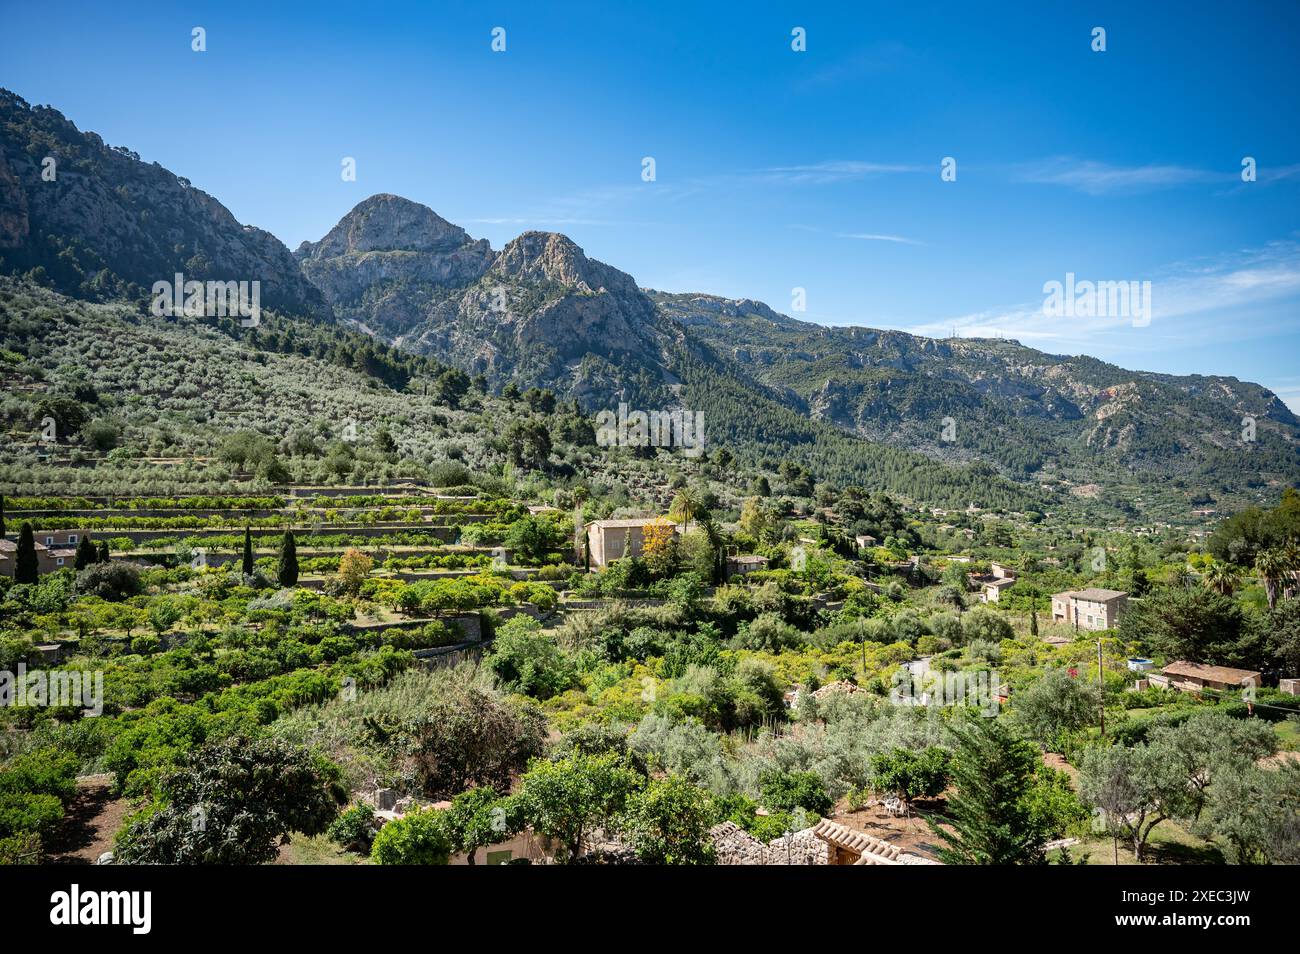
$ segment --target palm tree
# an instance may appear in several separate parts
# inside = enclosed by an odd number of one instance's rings
[[[1276,549],[1260,550],[1256,558],[1254,567],[1264,584],[1270,610],[1274,609],[1276,605],[1278,592],[1278,583],[1287,573],[1289,569],[1284,553]]]
[[[1297,588],[1300,588],[1300,543],[1295,539],[1290,539],[1283,549],[1283,557],[1286,564],[1286,571],[1283,577],[1288,579],[1283,588],[1283,596],[1293,595]]]
[[[677,494],[670,505],[669,512],[670,517],[683,525],[684,529],[688,528],[691,521],[699,511],[700,501],[698,494],[690,488],[682,488]]]
[[[1239,583],[1239,574],[1235,567],[1225,562],[1215,561],[1206,568],[1202,578],[1206,587],[1223,596],[1231,596]]]

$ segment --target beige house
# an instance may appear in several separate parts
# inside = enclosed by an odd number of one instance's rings
[[[75,559],[75,546],[71,548],[56,544],[53,548],[36,539],[35,544],[38,573],[43,574],[55,571],[64,567],[73,567]],[[15,574],[17,542],[5,539],[0,541],[0,575],[12,578]]]
[[[1127,592],[1096,588],[1090,588],[1079,591],[1066,591],[1052,595],[1052,615],[1054,621],[1075,624],[1077,628],[1099,631],[1114,628],[1127,609]]]
[[[674,533],[678,532],[677,525],[660,517],[648,518],[599,520],[586,524],[588,556],[593,567],[602,567],[619,558],[639,556],[643,553],[645,528],[651,524],[663,523],[671,527]]]
[[[44,530],[35,532],[35,538],[37,543],[52,549],[65,549],[70,548],[75,549],[82,537],[86,535],[86,531],[78,529],[66,529],[64,530]]]
[[[500,842],[479,848],[475,856],[475,864],[480,865],[497,865],[517,863],[524,859],[531,864],[544,864],[554,855],[554,851],[549,849],[545,841],[528,828]],[[469,864],[467,853],[457,853],[450,857],[448,864],[453,866]]]
[[[769,558],[759,555],[738,555],[726,557],[726,576],[728,580],[735,576],[743,575],[748,573],[767,569],[769,562]]]
[[[999,602],[1001,591],[1015,584],[1017,580],[1015,572],[1010,568],[1002,564],[994,562],[990,564],[991,573],[986,574],[969,574],[970,582],[980,588],[979,598],[980,602],[989,603]]]

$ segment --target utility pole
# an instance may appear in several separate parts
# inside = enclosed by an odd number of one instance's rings
[[[860,632],[861,640],[862,670],[863,674],[862,677],[865,684],[867,671],[866,664],[866,652],[865,648],[866,636],[866,631],[865,626],[860,619],[858,622]]]
[[[1102,663],[1102,641],[1099,637],[1097,644],[1098,679],[1099,697],[1099,710],[1101,736],[1105,739],[1104,696],[1103,676]]]

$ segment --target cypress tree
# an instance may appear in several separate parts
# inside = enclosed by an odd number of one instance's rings
[[[927,816],[927,824],[944,845],[937,854],[945,864],[982,865],[1028,864],[1043,863],[1046,835],[1035,822],[1025,794],[1040,762],[1035,747],[1014,734],[1001,719],[970,717],[955,720],[950,729],[955,740],[952,779],[958,794],[947,801],[953,831],[943,830]]]
[[[111,557],[109,547],[107,540],[103,540],[99,543],[98,550],[98,563],[105,563],[110,562]]]
[[[88,534],[83,534],[77,546],[74,561],[74,568],[79,571],[92,564],[98,562],[98,553]]]
[[[278,579],[281,586],[287,588],[294,587],[297,583],[299,572],[298,563],[296,555],[296,542],[292,531],[287,529],[283,536],[278,574]]]
[[[4,496],[0,494],[0,539],[4,539],[6,531],[5,522]]]
[[[15,556],[14,579],[16,583],[26,583],[33,584],[38,581],[39,573],[39,566],[33,529],[29,522],[25,522],[21,525]]]
[[[254,560],[250,529],[246,526],[243,550],[242,565],[242,573],[247,576],[253,574],[254,570]]]

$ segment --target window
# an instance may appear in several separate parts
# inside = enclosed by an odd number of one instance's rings
[[[500,865],[509,864],[512,859],[512,850],[487,851],[486,860],[487,865]]]
[[[64,564],[64,559],[62,558],[58,558],[57,561],[57,565],[59,566],[63,566]]]
[[[69,535],[69,543],[78,543],[78,535],[74,533]]]
[[[54,544],[54,538],[51,536],[47,536],[45,539],[45,544],[48,546]]]

